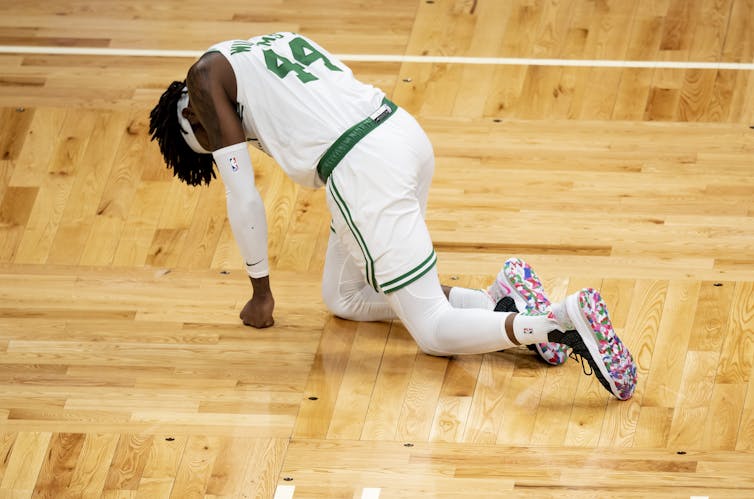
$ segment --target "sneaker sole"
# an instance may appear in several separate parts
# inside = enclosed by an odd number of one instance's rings
[[[541,314],[548,314],[551,302],[547,299],[541,282],[533,270],[527,263],[520,259],[516,258],[511,258],[505,262],[503,268],[498,277],[511,290],[510,295],[514,300],[519,311],[535,311]]]
[[[541,282],[532,268],[525,262],[518,258],[510,258],[505,263],[498,277],[499,284],[507,286],[511,290],[509,294],[514,300],[519,311],[535,311],[543,315],[550,313],[551,303],[547,297]],[[563,364],[568,359],[568,350],[566,346],[554,343],[540,343],[529,347],[537,352],[542,359],[547,363],[555,366]]]
[[[632,396],[636,386],[636,366],[630,353],[615,333],[607,311],[607,306],[597,291],[592,289],[585,289],[574,295],[569,296],[566,300],[566,306],[567,312],[590,355],[591,359],[587,359],[603,385],[617,398],[621,400],[626,400]]]

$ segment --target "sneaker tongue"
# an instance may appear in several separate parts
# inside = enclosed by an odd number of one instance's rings
[[[575,329],[575,326],[569,317],[566,311],[565,302],[561,302],[552,304],[551,309],[552,312],[555,317],[555,319],[561,327],[561,331],[571,330]]]
[[[498,301],[494,309],[495,312],[519,312],[515,304],[515,301],[509,296],[505,296]]]

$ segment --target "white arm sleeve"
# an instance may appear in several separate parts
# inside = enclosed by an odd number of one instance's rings
[[[251,160],[246,143],[238,143],[217,150],[212,154],[226,188],[226,199],[228,216],[234,236],[245,261],[248,275],[253,278],[269,276],[268,250],[267,243],[267,225],[263,201],[255,185],[254,176]]]

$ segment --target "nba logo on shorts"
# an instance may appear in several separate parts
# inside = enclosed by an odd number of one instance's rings
[[[231,157],[230,160],[230,165],[233,172],[234,170],[234,172],[238,170],[238,163],[236,157]]]

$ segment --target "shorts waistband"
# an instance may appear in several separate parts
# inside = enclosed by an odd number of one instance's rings
[[[395,113],[397,106],[393,102],[386,98],[384,98],[380,107],[371,115],[347,130],[337,139],[333,143],[324,154],[317,165],[317,171],[320,178],[325,183],[335,168],[345,156],[358,142]]]

